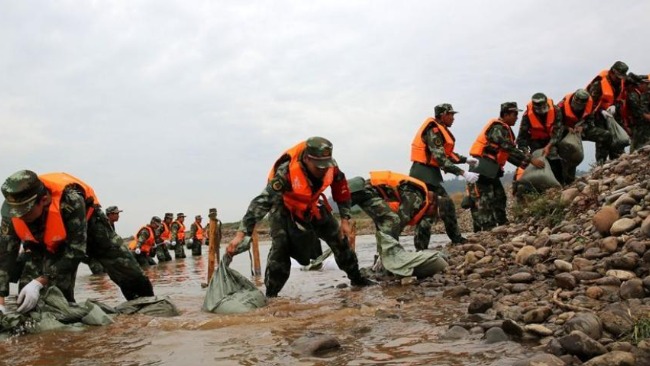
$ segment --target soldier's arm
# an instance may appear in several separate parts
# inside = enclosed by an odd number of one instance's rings
[[[335,169],[335,174],[333,182],[331,186],[332,196],[338,207],[340,216],[342,218],[351,218],[351,194],[347,182],[345,175],[337,166]]]
[[[86,207],[84,198],[77,192],[73,190],[66,190],[63,194],[61,200],[60,208],[67,236],[65,243],[59,247],[62,252],[60,255],[52,256],[46,256],[44,263],[44,275],[51,278],[63,274],[74,273],[79,263],[86,256],[87,240],[87,232]]]
[[[598,104],[602,95],[600,77],[597,77],[597,78],[593,80],[591,84],[588,85],[587,90],[588,92],[591,96],[594,102],[594,107]]]
[[[519,130],[516,139],[516,145],[521,149],[525,151],[529,150],[530,132],[531,126],[529,118],[525,113],[521,121]]]
[[[627,109],[632,119],[637,122],[641,122],[645,119],[644,115],[648,113],[648,109],[642,99],[641,95],[634,93],[629,93],[627,100]]]
[[[262,192],[251,201],[245,214],[240,223],[238,230],[243,232],[247,235],[251,235],[256,224],[263,219],[273,206],[273,205],[282,201],[282,193],[292,190],[290,184],[287,178],[288,172],[288,162],[280,165],[276,170],[276,174],[268,183]]]
[[[440,168],[444,171],[458,176],[463,174],[463,170],[454,164],[457,163],[461,163],[460,161],[454,162],[445,154],[444,147],[444,140],[440,132],[436,132],[436,128],[430,128],[425,134],[425,141],[426,141],[428,150],[432,157],[437,161]]]
[[[562,138],[564,134],[564,126],[562,122],[563,120],[563,114],[561,109],[557,107],[553,107],[555,108],[555,118],[552,125],[551,137],[549,142],[552,146],[556,146]]]
[[[190,225],[190,237],[194,237],[196,235],[198,228],[195,222]]]
[[[147,228],[143,228],[138,232],[137,237],[137,247],[140,247],[149,239],[150,235],[149,230],[145,229]]]
[[[6,297],[9,293],[9,275],[13,270],[15,268],[21,242],[15,233],[10,218],[2,217],[2,221],[0,225],[0,297]]]
[[[514,143],[510,140],[509,131],[503,126],[499,124],[495,124],[486,133],[487,140],[499,146],[499,148],[505,151],[509,154],[508,161],[514,165],[524,167],[530,163],[530,155],[527,153],[517,148]]]
[[[177,237],[179,228],[179,225],[176,223],[174,222],[170,225],[171,239],[169,240],[173,241],[177,241]]]

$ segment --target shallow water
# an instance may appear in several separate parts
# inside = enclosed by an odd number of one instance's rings
[[[349,284],[344,272],[326,265],[324,270],[307,272],[293,267],[291,277],[277,298],[271,300],[268,306],[243,315],[217,315],[201,311],[205,290],[201,285],[207,274],[207,249],[203,256],[193,258],[187,250],[188,258],[151,267],[146,270],[153,283],[156,295],[168,296],[183,313],[175,318],[157,318],[141,315],[119,315],[110,326],[80,328],[74,331],[59,331],[15,337],[0,343],[0,364],[25,365],[313,365],[509,365],[528,351],[517,343],[509,342],[488,345],[479,339],[448,341],[439,339],[451,323],[466,312],[466,304],[442,298],[442,288],[379,286],[355,290],[349,287],[337,288],[337,285]],[[77,281],[76,299],[81,302],[88,298],[95,298],[114,306],[124,301],[117,287],[105,275],[93,276],[85,265],[80,265]],[[311,332],[335,336],[342,343],[340,349],[318,357],[299,355],[292,346],[293,341]],[[357,251],[361,267],[371,265],[375,251],[374,236],[358,236]],[[251,274],[250,261],[246,253],[235,257],[231,267],[243,274]],[[270,243],[261,242],[262,272]],[[446,236],[432,236],[432,246],[446,243]],[[412,237],[403,237],[406,248],[412,249]],[[262,288],[262,279],[253,279]]]

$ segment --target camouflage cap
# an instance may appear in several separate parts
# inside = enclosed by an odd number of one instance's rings
[[[572,98],[570,102],[573,109],[582,109],[588,103],[590,96],[588,92],[584,89],[577,89],[574,93]]]
[[[195,220],[199,220],[203,218],[202,217],[201,215],[196,215],[195,218]]]
[[[173,218],[173,213],[168,213],[170,212],[164,214],[164,219],[171,218]]]
[[[505,102],[501,104],[500,107],[501,112],[513,112],[515,111],[518,112],[523,110],[519,109],[516,102]]]
[[[119,210],[117,206],[110,206],[105,209],[106,214],[109,214],[123,212],[123,210]]]
[[[183,213],[177,213],[177,218],[184,217],[185,217],[185,214]]]
[[[634,74],[635,73],[629,73],[626,77],[625,79],[626,85],[631,86],[637,86],[643,83],[645,83],[649,82],[647,76]]]
[[[20,217],[25,215],[34,207],[38,194],[42,192],[45,188],[44,184],[40,180],[35,172],[28,170],[21,170],[8,177],[1,187],[2,194],[5,198],[0,211],[3,217]]]
[[[533,108],[536,113],[547,113],[549,109],[547,96],[543,93],[539,92],[532,95],[531,99],[533,106]]]
[[[446,113],[447,113],[455,114],[459,112],[454,110],[451,104],[447,103],[443,103],[434,107],[434,113],[436,117]]]
[[[335,162],[332,158],[332,153],[333,147],[331,142],[325,138],[316,136],[308,138],[306,142],[306,150],[307,157],[311,159],[315,164],[319,168],[323,169],[331,167],[336,166]]]
[[[161,218],[157,216],[154,216],[152,217],[150,222],[153,224],[154,223],[161,224],[162,222]]]
[[[629,69],[628,65],[621,61],[616,61],[609,70],[614,73],[617,77],[621,78],[625,78]]]
[[[217,209],[215,208],[210,208],[209,210],[209,214],[214,214],[212,213],[216,214],[217,213]]]

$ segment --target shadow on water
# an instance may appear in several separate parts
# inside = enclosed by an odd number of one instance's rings
[[[168,296],[182,312],[182,316],[171,318],[155,318],[141,315],[117,316],[113,325],[99,327],[80,327],[73,331],[57,331],[13,338],[0,343],[1,362],[14,365],[178,365],[182,364],[265,365],[508,365],[527,352],[519,344],[510,342],[488,345],[479,339],[448,341],[441,339],[449,324],[465,313],[466,305],[442,297],[440,289],[417,286],[377,286],[356,291],[344,285],[349,283],[344,272],[326,265],[324,270],[307,272],[292,267],[291,277],[277,299],[272,299],[267,307],[242,315],[217,315],[200,311],[206,290],[201,287],[207,277],[207,256],[193,257],[188,252],[187,258],[164,263],[145,269],[153,284],[157,295]],[[90,298],[98,299],[114,306],[124,301],[118,289],[106,275],[91,275],[87,267],[82,265],[78,272],[76,298],[80,301]],[[335,336],[343,347],[319,357],[299,355],[291,346],[294,341],[310,332]],[[375,249],[374,236],[361,236],[356,239],[360,266],[371,266]],[[250,260],[245,254],[234,259],[231,267],[246,275],[251,273]],[[261,243],[262,267],[269,249],[268,243]],[[411,237],[401,238],[407,248],[412,248]],[[434,243],[445,243],[445,237],[433,236]],[[263,290],[263,281],[259,278],[254,280]]]

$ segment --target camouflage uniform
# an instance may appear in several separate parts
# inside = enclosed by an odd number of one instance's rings
[[[196,236],[198,231],[198,227],[197,222],[195,222],[191,224],[190,229],[190,237],[192,240],[192,244],[187,246],[191,248],[192,254],[194,256],[198,256],[202,255],[202,250],[203,240],[201,240]],[[203,235],[206,236],[206,232],[204,229]]]
[[[474,203],[471,207],[471,211],[474,231],[487,231],[498,225],[504,225],[508,223],[506,210],[507,198],[506,194],[500,179],[503,175],[503,166],[496,177],[492,178],[480,173],[478,181],[473,184],[468,184],[468,188],[471,198]],[[498,149],[505,151],[509,154],[508,161],[514,165],[524,168],[529,164],[531,158],[529,154],[516,148],[515,144],[510,138],[511,128],[509,132],[505,126],[495,123],[491,128],[486,131],[486,137],[489,142],[498,145]],[[507,102],[502,104],[501,109],[507,112],[518,111],[517,106],[515,102]]]
[[[583,140],[594,141],[599,141],[605,144],[611,144],[611,135],[608,130],[595,127],[594,122],[594,115],[593,111],[580,119],[574,124],[574,128],[582,128],[581,136]],[[572,95],[571,100],[567,101],[563,100],[558,103],[558,108],[564,111],[564,103],[568,101],[570,110],[574,116],[583,116],[590,96],[584,89],[577,89]],[[576,170],[577,166],[570,166],[567,164],[563,164],[563,176],[564,180],[563,184],[570,184],[575,181]],[[570,126],[569,121],[569,117],[562,113],[562,140],[569,132]]]
[[[140,266],[145,267],[156,264],[153,256],[158,246],[154,244],[149,253],[142,250],[140,254],[133,253],[136,259]],[[159,236],[158,238],[159,232],[158,228],[155,229],[149,225],[140,229],[137,234],[137,247],[141,248],[144,243],[150,238],[150,232],[147,227],[151,228],[154,233],[154,243],[160,241]]]
[[[62,195],[60,203],[60,210],[66,229],[67,238],[54,254],[45,250],[44,245],[36,243],[24,243],[25,250],[31,252],[33,271],[48,278],[49,284],[60,288],[68,301],[75,302],[74,290],[77,268],[84,255],[99,260],[111,279],[118,285],[127,300],[143,296],[153,296],[153,289],[151,283],[141,270],[133,256],[122,243],[122,239],[112,230],[104,212],[97,205],[90,219],[86,222],[86,205],[84,197],[72,188],[66,188]],[[4,204],[0,234],[0,296],[8,296],[9,273],[15,268],[21,241],[16,233],[10,215],[5,215]],[[25,189],[25,182],[33,183],[32,178],[37,181],[35,173],[31,172],[27,175],[22,171],[9,177],[2,187],[3,195],[17,195]],[[45,215],[26,225],[36,239],[42,239],[45,229]],[[42,265],[35,265],[42,260]]]
[[[185,246],[183,242],[181,242],[185,240],[182,240],[178,239],[178,233],[180,229],[181,231],[181,227],[177,222],[173,222],[171,225],[171,239],[172,243],[176,243],[175,247],[174,245],[175,259],[184,258],[186,258],[185,250]]]
[[[169,229],[169,237],[165,240],[161,236],[164,230],[164,225],[170,226],[171,222],[168,222],[167,215],[158,229],[157,236],[160,237],[160,241],[157,245],[156,250],[156,257],[159,263],[165,262],[167,261],[171,261],[172,258],[168,247],[170,243],[169,239],[171,238],[171,229]]]
[[[626,113],[626,117],[624,123],[630,134],[631,141],[630,150],[632,152],[650,143],[650,114],[649,96],[647,88],[648,79],[634,74],[630,73],[626,81],[626,97],[624,102],[624,106]]]
[[[544,148],[550,144],[551,146],[550,152],[547,158],[551,167],[555,177],[560,182],[564,182],[562,163],[557,152],[557,145],[563,136],[564,130],[562,122],[562,112],[557,106],[553,106],[555,117],[551,125],[550,139],[534,139],[531,135],[531,122],[526,109],[521,121],[519,131],[517,135],[516,142],[519,149],[531,152]],[[542,93],[535,93],[532,98],[533,105],[537,105],[542,104],[547,106],[547,97]],[[533,112],[542,123],[545,123],[549,111],[543,113]]]
[[[410,176],[420,180],[426,184],[429,190],[434,192],[438,196],[439,212],[440,216],[444,224],[446,232],[452,243],[463,243],[467,241],[461,234],[457,221],[455,205],[442,185],[443,180],[441,170],[458,176],[463,174],[463,170],[454,164],[459,164],[466,163],[467,158],[457,153],[458,161],[453,161],[445,154],[444,147],[444,139],[442,133],[437,131],[433,126],[424,131],[422,138],[426,144],[428,149],[428,153],[438,162],[439,167],[432,166],[413,161],[409,174]],[[427,249],[430,241],[431,232],[431,228],[434,222],[432,217],[426,217],[416,226],[415,231],[414,243],[417,250]],[[436,106],[435,113],[437,118],[444,113],[456,113],[450,104],[446,103]]]
[[[583,136],[583,140],[595,142],[596,148],[596,159],[598,163],[604,163],[608,157],[613,160],[619,157],[624,151],[623,147],[612,146],[612,137],[608,130],[606,118],[600,112],[604,109],[598,106],[594,113],[594,125],[587,128]],[[622,82],[612,82],[610,74],[615,73],[624,79],[628,69],[628,66],[618,60],[612,67],[607,77],[613,89],[615,102],[616,104],[623,90]],[[602,96],[601,76],[596,76],[586,88],[596,105],[600,105],[600,100]],[[617,118],[617,122],[620,122],[620,118]]]
[[[340,225],[324,202],[319,205],[320,219],[312,218],[306,221],[293,217],[283,200],[283,194],[292,190],[292,186],[289,174],[289,161],[284,161],[277,166],[275,175],[271,178],[263,191],[252,200],[240,224],[239,231],[243,232],[248,236],[252,235],[255,225],[268,215],[272,245],[268,255],[265,276],[266,296],[275,298],[289,278],[291,266],[290,257],[294,258],[305,265],[309,263],[308,258],[313,256],[314,237],[322,239],[332,250],[338,267],[346,272],[353,285],[362,284],[366,281],[360,274],[356,255],[344,239],[340,237]],[[327,148],[331,155],[331,143],[324,139],[316,137],[307,140],[307,147],[321,152]],[[309,172],[300,159],[304,171],[313,190],[319,189],[323,184],[322,180],[311,176]],[[343,202],[337,202],[341,217],[350,217],[350,200]],[[335,168],[334,182],[345,181],[345,176],[336,166],[334,160],[330,159]],[[307,259],[307,263],[303,263],[302,259]]]
[[[399,242],[399,237],[402,231],[426,203],[425,193],[408,183],[401,184],[398,188],[400,203],[397,213],[392,210],[389,205],[369,180],[364,180],[359,176],[348,181],[352,194],[352,205],[358,205],[375,223],[377,230],[387,235],[377,235],[377,250],[381,257],[385,268],[396,275],[407,276],[427,277],[443,270],[448,265],[440,256],[438,252],[407,252]],[[357,184],[352,181],[362,182],[359,188],[352,188]]]

